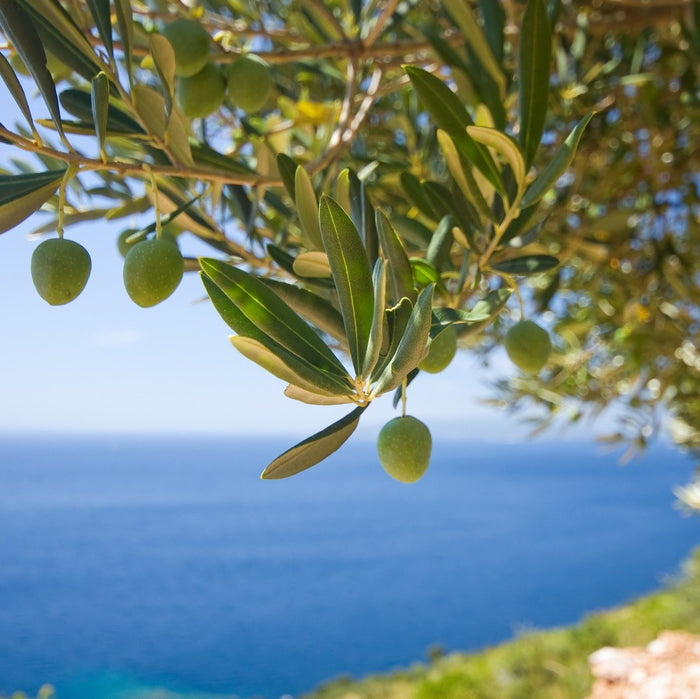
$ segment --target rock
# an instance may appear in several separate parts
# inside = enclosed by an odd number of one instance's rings
[[[589,660],[595,680],[589,699],[700,699],[700,637],[681,631],[664,631],[644,648],[602,648],[590,655]]]

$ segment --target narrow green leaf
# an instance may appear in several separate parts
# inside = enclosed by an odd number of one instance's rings
[[[277,156],[277,167],[284,186],[287,192],[294,201],[296,197],[295,190],[295,178],[298,165],[292,158],[283,153],[279,153]]]
[[[431,284],[437,286],[441,284],[440,276],[439,272],[434,265],[425,259],[416,257],[411,257],[410,262],[414,278],[417,286],[423,288]]]
[[[0,175],[0,234],[9,230],[36,211],[55,193],[64,175],[64,169],[39,173],[33,173],[17,175]]]
[[[130,85],[132,82],[133,68],[131,59],[133,51],[134,34],[132,9],[130,0],[115,0],[114,4],[115,8],[115,12],[119,29],[119,34],[121,39],[125,63]]]
[[[338,405],[352,403],[352,398],[348,396],[335,396],[320,394],[290,383],[284,390],[284,395],[293,400],[313,405]]]
[[[115,59],[114,58],[111,19],[110,4],[109,0],[87,0],[87,4],[98,32],[108,54],[111,60]]]
[[[12,97],[28,123],[35,138],[38,138],[37,134],[25,93],[17,77],[15,72],[9,62],[1,52],[0,55],[0,75],[5,83]]]
[[[478,60],[486,71],[498,86],[500,95],[505,96],[506,79],[494,55],[483,31],[477,22],[470,5],[466,0],[443,0],[443,5],[458,25]]]
[[[548,103],[551,53],[551,30],[544,0],[528,0],[520,33],[519,72],[520,130],[519,137],[523,152],[526,170],[531,166],[543,133]]]
[[[323,250],[323,240],[321,234],[319,219],[319,210],[318,201],[310,178],[305,169],[301,166],[297,166],[296,170],[294,183],[295,201],[302,229],[306,235],[313,249],[318,250]]]
[[[57,0],[16,0],[30,16],[45,48],[62,62],[71,68],[89,82],[100,71],[102,66],[91,45],[81,30],[71,16]]]
[[[46,55],[42,42],[32,21],[29,16],[16,0],[0,0],[0,25],[6,37],[14,47],[32,76],[48,108],[49,112],[59,134],[64,137],[58,101],[54,81],[46,66]]]
[[[330,278],[332,274],[327,254],[319,251],[312,251],[310,252],[300,253],[295,259],[293,265],[293,270],[299,277],[308,278]]]
[[[132,98],[134,103],[134,107],[143,125],[148,133],[163,141],[165,137],[166,127],[166,106],[164,97],[156,90],[150,87],[142,85],[134,85],[132,88]]]
[[[356,408],[347,415],[323,430],[306,439],[285,452],[270,463],[260,476],[264,479],[279,479],[294,475],[322,461],[338,449],[352,434],[358,425],[360,416],[367,407],[366,406]]]
[[[437,134],[438,141],[452,176],[467,200],[471,203],[478,215],[488,221],[493,221],[495,217],[493,211],[484,198],[472,174],[468,165],[463,164],[455,145],[450,136],[443,129],[438,129]]]
[[[472,138],[476,141],[495,150],[501,154],[511,169],[518,188],[523,188],[525,181],[526,171],[523,156],[517,144],[510,136],[495,129],[478,126],[468,126],[467,131]]]
[[[313,384],[308,382],[305,378],[297,373],[288,365],[283,360],[277,353],[272,351],[260,341],[250,337],[240,335],[228,337],[231,343],[243,356],[256,363],[274,376],[320,397],[340,399],[341,403],[352,400],[346,396],[339,396],[323,391]]]
[[[378,240],[374,217],[374,211],[364,182],[354,171],[348,170],[348,176],[350,204],[352,221],[357,229],[363,242],[370,267],[374,265],[378,256]]]
[[[426,262],[430,263],[438,270],[440,270],[449,257],[450,250],[454,239],[452,234],[453,222],[451,216],[447,215],[441,220],[433,235],[427,250],[425,258]]]
[[[250,320],[219,286],[203,272],[201,278],[208,295],[215,308],[225,322],[240,336],[247,337],[257,341],[273,353],[303,381],[305,386],[313,386],[315,391],[337,395],[349,395],[352,391],[347,381],[326,373],[315,366],[307,359],[298,357],[286,349]]]
[[[360,373],[364,363],[364,358],[370,335],[373,315],[374,295],[371,274],[365,249],[358,233],[351,220],[339,204],[325,194],[320,202],[320,220],[322,237],[331,268],[338,296],[341,313],[343,317],[350,353],[356,373]]]
[[[91,85],[91,97],[93,122],[95,126],[95,132],[99,143],[100,153],[103,160],[106,160],[106,154],[104,148],[107,134],[108,120],[109,96],[109,81],[107,75],[103,72],[101,72],[93,78]]]
[[[395,355],[398,347],[403,337],[413,311],[414,305],[409,299],[404,297],[400,301],[397,305],[391,308],[387,309],[386,314],[387,323],[384,335],[385,335],[383,346],[380,353],[380,360],[371,375],[371,381],[374,382],[381,376]]]
[[[528,275],[540,273],[551,269],[559,265],[559,260],[551,255],[537,254],[518,257],[496,263],[492,265],[493,269],[509,274],[520,275]]]
[[[350,216],[352,215],[352,208],[350,200],[350,172],[349,168],[344,168],[339,174],[336,182],[335,195],[336,200],[347,214]]]
[[[504,34],[506,18],[505,12],[500,2],[495,2],[492,0],[479,0],[479,5],[484,21],[484,32],[492,53],[500,65],[503,61],[504,47]]]
[[[316,366],[318,370],[342,381],[349,380],[347,372],[337,358],[314,330],[294,311],[260,280],[246,272],[219,260],[204,257],[200,262],[203,271],[226,295],[260,331],[266,334],[292,354]]]
[[[385,213],[378,209],[376,213],[376,224],[382,251],[388,263],[388,276],[391,292],[391,298],[394,303],[398,303],[404,296],[414,302],[416,297],[416,292],[414,288],[413,276],[410,263],[402,242]]]
[[[475,333],[488,326],[504,307],[512,293],[510,288],[501,288],[488,293],[486,297],[477,302],[471,310],[442,307],[433,309],[433,330],[437,324],[446,327],[454,323],[460,337]]]
[[[160,80],[164,87],[166,94],[172,97],[175,89],[175,69],[176,67],[175,54],[172,46],[166,37],[158,33],[150,34],[149,45],[150,52]]]
[[[182,164],[190,167],[194,166],[194,161],[189,142],[189,136],[188,127],[184,118],[177,108],[173,107],[168,120],[165,137],[165,143],[173,157],[175,165]]]
[[[260,279],[295,311],[325,333],[329,335],[344,345],[347,341],[345,333],[342,316],[330,302],[308,290],[281,281],[265,278]]]
[[[253,174],[255,171],[243,163],[236,161],[231,157],[215,150],[205,144],[195,142],[190,139],[190,152],[195,163],[199,166],[209,167],[230,172],[237,174]]]
[[[467,126],[473,125],[472,119],[455,94],[438,78],[424,70],[414,66],[403,66],[421,101],[438,127],[442,129],[450,135],[459,149],[487,178],[499,192],[504,193],[504,189],[498,170],[488,152],[472,140],[465,130]]]
[[[439,220],[440,216],[433,208],[429,200],[423,191],[420,180],[414,175],[407,171],[400,172],[400,181],[403,189],[412,204],[426,217],[433,220]]]
[[[544,169],[538,175],[529,187],[522,198],[521,205],[524,208],[531,206],[541,199],[545,194],[567,170],[573,159],[584,131],[595,113],[591,112],[586,115],[579,121]]]
[[[373,271],[374,301],[372,324],[368,344],[360,377],[363,381],[370,375],[377,365],[384,340],[383,336],[386,319],[385,311],[386,303],[387,262],[383,260],[378,260]]]
[[[395,389],[412,369],[414,369],[423,358],[426,350],[430,332],[432,313],[432,304],[434,287],[430,285],[421,291],[412,312],[405,330],[393,357],[382,373],[372,390],[371,396],[375,397],[385,392]]]
[[[91,94],[81,89],[69,88],[61,92],[59,96],[60,102],[65,110],[83,121],[92,124],[94,129]],[[110,103],[107,110],[107,129],[111,132],[129,134],[143,133],[143,129],[140,124],[126,113]]]

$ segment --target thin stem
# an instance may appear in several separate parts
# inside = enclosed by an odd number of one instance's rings
[[[404,378],[402,384],[401,389],[402,418],[406,416],[407,392],[407,387],[408,385],[407,378]]]
[[[63,239],[64,221],[64,215],[66,195],[66,190],[68,182],[77,174],[79,168],[75,165],[71,165],[67,169],[64,175],[59,188],[58,210],[57,223],[56,228],[59,239]]]

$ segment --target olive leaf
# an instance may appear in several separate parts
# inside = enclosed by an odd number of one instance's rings
[[[104,72],[100,72],[92,79],[91,89],[92,116],[101,156],[103,160],[106,160],[105,145],[105,141],[107,134],[109,99],[109,81],[107,76]]]
[[[293,265],[293,270],[299,277],[308,278],[331,278],[331,270],[327,254],[319,251],[301,252],[295,259]]]
[[[31,173],[15,175],[0,175],[0,233],[6,232],[35,212],[53,195],[60,184],[65,172],[64,170],[53,170],[40,173]]]
[[[513,258],[492,264],[493,269],[509,274],[520,275],[529,275],[543,272],[553,268],[559,265],[559,260],[551,255],[539,254]]]
[[[310,177],[302,166],[297,166],[295,173],[294,184],[295,201],[302,229],[314,250],[323,250],[323,240],[321,234],[319,219],[319,204]]]
[[[350,218],[338,203],[325,194],[321,199],[320,210],[321,233],[338,295],[339,306],[342,314],[351,357],[356,373],[360,373],[362,369],[371,331],[374,303],[374,293],[368,259],[358,232]]]
[[[322,370],[316,366],[305,357],[301,357],[293,352],[288,350],[263,329],[259,328],[254,320],[251,320],[231,298],[230,294],[223,290],[202,271],[201,277],[206,291],[215,308],[222,318],[238,335],[255,340],[273,353],[308,386],[313,386],[315,391],[336,395],[349,395],[353,390],[349,381],[349,377],[342,378]],[[204,261],[200,259],[200,266],[204,266]]]
[[[98,32],[108,54],[111,60],[114,60],[110,6],[109,0],[87,0],[86,3],[89,9]]]
[[[36,140],[39,140],[26,96],[17,76],[11,65],[2,53],[0,53],[0,74],[14,100],[28,123]]]
[[[131,85],[133,78],[133,71],[131,58],[133,50],[134,33],[133,24],[133,14],[130,0],[115,0],[114,4],[119,33],[121,39],[129,83]]]
[[[12,44],[32,76],[48,108],[49,112],[59,134],[64,137],[59,106],[54,81],[46,66],[46,55],[42,42],[34,25],[28,13],[14,0],[0,0],[0,26],[8,40]]]
[[[487,178],[499,193],[504,193],[504,187],[497,168],[487,150],[475,142],[466,132],[466,127],[474,124],[465,108],[454,93],[438,78],[424,70],[414,66],[404,66],[404,70],[408,75],[412,84],[436,125],[451,136],[460,150]]]
[[[360,417],[367,406],[362,406],[356,408],[339,420],[291,448],[271,462],[261,474],[262,479],[277,479],[284,478],[294,475],[315,465],[333,453],[345,443],[355,430],[359,422]]]
[[[520,33],[519,66],[520,131],[519,137],[522,147],[526,170],[531,165],[543,133],[548,103],[551,50],[551,30],[544,0],[528,0]]]
[[[340,405],[354,402],[351,396],[321,394],[316,391],[312,391],[295,384],[289,384],[284,391],[284,395],[290,399],[312,405],[321,405],[325,406],[332,405]]]
[[[416,302],[395,353],[377,380],[370,395],[373,398],[397,387],[411,370],[415,368],[422,359],[425,353],[430,333],[432,310],[432,305],[434,286],[430,285],[421,291]]]
[[[262,282],[251,274],[219,260],[208,258],[202,258],[200,264],[205,275],[215,283],[259,331],[265,334],[292,354],[342,384],[346,382],[351,388],[352,384],[344,367],[315,331],[293,310]]]
[[[525,162],[517,144],[510,136],[495,129],[481,126],[468,126],[467,131],[472,138],[479,143],[489,147],[501,154],[509,166],[519,190],[523,188],[525,181],[526,171]]]
[[[368,344],[360,377],[363,380],[369,376],[377,364],[383,344],[383,338],[386,321],[385,309],[386,303],[387,262],[383,260],[378,260],[373,271],[374,303],[372,323]]]
[[[573,159],[584,131],[595,113],[590,112],[579,121],[544,169],[538,175],[526,191],[521,201],[521,206],[525,208],[531,206],[541,199],[544,195],[566,171]]]
[[[385,213],[379,208],[376,212],[376,226],[382,251],[388,262],[388,278],[391,291],[391,297],[395,304],[402,298],[407,297],[413,302],[416,297],[411,266],[402,242]]]

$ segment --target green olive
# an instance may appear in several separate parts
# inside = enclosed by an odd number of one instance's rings
[[[516,366],[525,372],[535,374],[539,372],[547,362],[551,353],[552,346],[549,334],[542,328],[532,321],[526,320],[516,324],[509,329],[505,337],[505,348],[510,359]]]
[[[211,47],[211,40],[209,34],[197,21],[181,18],[165,26],[162,33],[172,45],[175,55],[176,66],[175,71],[177,76],[186,77],[192,76],[201,71],[209,59]]]
[[[209,62],[194,76],[178,78],[176,89],[178,102],[184,114],[191,118],[203,118],[214,112],[221,106],[225,93],[225,80],[215,64]]]
[[[172,240],[163,238],[143,241],[133,246],[129,251],[124,261],[123,276],[125,288],[130,298],[138,305],[142,307],[151,307],[161,302],[171,295],[177,287],[182,279],[184,268],[184,260],[177,246]]]
[[[31,274],[34,285],[41,297],[51,305],[61,305],[66,304],[75,299],[83,290],[89,277],[91,269],[91,260],[88,251],[81,245],[73,241],[62,238],[47,239],[34,250],[31,260]]]
[[[439,333],[430,343],[426,357],[419,363],[418,368],[429,373],[439,373],[447,367],[455,356],[457,349],[457,335],[454,326],[450,325]]]
[[[428,468],[432,444],[431,434],[427,426],[415,417],[411,416],[403,416],[392,419],[381,430],[378,436],[377,448],[380,462],[385,471],[396,480],[406,483],[412,483],[422,477]]]
[[[227,76],[228,93],[234,105],[248,113],[256,112],[266,104],[272,88],[272,80],[269,67],[265,61],[253,54],[248,54],[240,57],[230,66]]]

